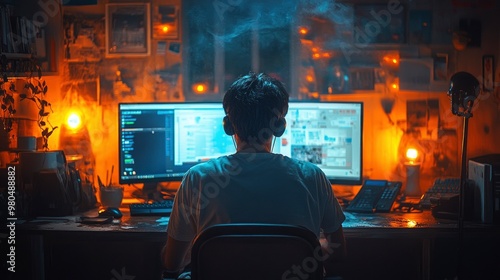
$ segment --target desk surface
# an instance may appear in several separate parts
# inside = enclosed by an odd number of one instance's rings
[[[168,219],[154,216],[131,216],[127,208],[122,208],[123,218],[111,224],[93,225],[78,223],[79,216],[40,218],[28,221],[18,221],[15,232],[20,234],[19,246],[24,245],[16,256],[20,261],[19,267],[32,267],[32,272],[23,279],[110,279],[116,276],[113,272],[126,270],[127,275],[138,275],[137,279],[155,279],[162,269],[158,256],[167,237],[166,232]],[[365,214],[345,212],[347,219],[343,224],[349,252],[348,258],[339,269],[338,273],[346,279],[369,279],[383,275],[384,279],[406,279],[417,280],[440,279],[452,279],[456,274],[457,241],[459,234],[456,220],[436,220],[428,210],[420,213],[406,213],[400,212]],[[463,234],[466,239],[462,247],[464,252],[463,269],[464,279],[490,279],[490,275],[496,274],[497,265],[500,261],[498,237],[500,233],[500,225],[490,225],[465,222]],[[87,216],[97,216],[97,209],[83,213]],[[45,275],[45,278],[28,278],[32,275]],[[75,268],[74,263],[82,264]],[[69,250],[74,252],[68,257]],[[21,262],[24,256],[26,264]],[[97,274],[105,278],[96,278]],[[388,259],[392,265],[387,266]]]
[[[409,213],[399,212],[366,214],[345,212],[346,220],[343,224],[345,235],[349,237],[378,238],[416,238],[429,238],[434,237],[438,234],[443,235],[457,233],[457,221],[451,220],[438,220],[433,217],[430,211],[415,213]],[[116,220],[110,224],[83,224],[79,222],[80,215],[61,217],[43,217],[28,221],[19,221],[17,228],[22,231],[37,232],[49,231],[54,232],[88,232],[103,233],[112,232],[116,234],[122,233],[135,234],[143,234],[147,233],[149,237],[166,238],[165,234],[168,223],[168,217],[152,216],[130,216],[128,208],[121,208],[123,215],[122,219]],[[493,235],[500,234],[500,225],[465,222],[464,231],[471,234],[478,232],[482,235],[489,232]],[[83,214],[87,216],[97,216],[97,210],[92,210]]]

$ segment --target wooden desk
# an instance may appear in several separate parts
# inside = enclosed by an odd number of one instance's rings
[[[16,275],[24,279],[135,279],[160,279],[161,268],[160,251],[166,239],[167,222],[158,222],[159,217],[131,217],[126,209],[122,209],[125,215],[118,223],[101,225],[85,225],[77,222],[77,217],[39,219],[17,225],[18,243],[18,263]],[[438,221],[427,211],[420,213],[358,214],[346,213],[347,219],[344,223],[348,249],[348,259],[339,266],[339,274],[345,279],[376,279],[380,277],[384,279],[451,279],[457,274],[457,264],[458,233],[456,221]],[[496,267],[500,262],[500,226],[470,223],[466,223],[464,231],[462,274],[477,279],[499,279]],[[92,215],[97,213],[86,213]]]

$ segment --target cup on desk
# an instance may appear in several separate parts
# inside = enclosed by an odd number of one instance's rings
[[[100,190],[100,201],[102,206],[105,207],[112,207],[119,208],[121,205],[123,198],[124,191],[122,186],[110,186],[108,187],[101,187]]]

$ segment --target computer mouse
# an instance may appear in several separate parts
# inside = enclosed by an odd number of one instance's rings
[[[97,212],[99,213],[99,217],[110,217],[110,216],[116,219],[120,219],[122,217],[122,213],[118,208],[112,207],[108,207],[106,208],[101,209]]]

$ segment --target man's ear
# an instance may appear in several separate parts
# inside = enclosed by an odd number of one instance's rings
[[[226,134],[230,136],[234,135],[235,133],[234,128],[228,116],[226,115],[223,119],[223,128]]]

